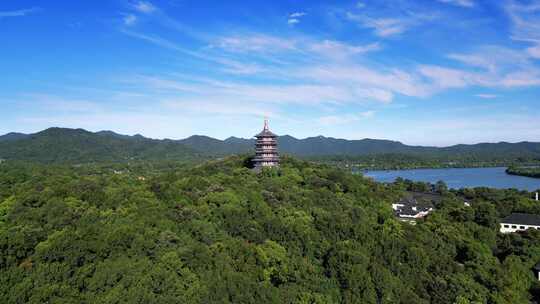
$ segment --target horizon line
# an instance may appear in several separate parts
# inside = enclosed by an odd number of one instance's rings
[[[431,145],[412,145],[396,140],[381,138],[373,138],[351,139],[334,137],[321,135],[311,136],[300,138],[287,134],[282,135],[278,135],[278,137],[285,137],[287,136],[297,140],[305,140],[315,138],[320,138],[350,141],[363,141],[367,140],[386,141],[403,144],[403,145],[411,147],[438,148],[446,148],[464,145],[466,146],[470,146],[486,144],[510,144],[533,143],[540,143],[540,141],[529,141],[525,140],[512,142],[512,141],[485,142],[469,143],[461,143],[443,146]],[[152,140],[161,140],[182,141],[196,136],[205,137],[224,142],[229,139],[234,138],[245,140],[252,140],[254,137],[249,138],[239,137],[232,135],[226,138],[222,139],[206,135],[199,134],[195,134],[182,138],[175,139],[166,137],[158,138],[145,136],[140,133],[132,134],[123,134],[109,129],[107,130],[92,131],[84,128],[76,128],[52,126],[36,132],[30,133],[19,132],[13,131],[6,133],[0,135],[0,138],[10,134],[20,134],[29,136],[37,134],[51,129],[80,130],[94,134],[105,132],[111,132],[117,135],[133,137],[138,136]]]

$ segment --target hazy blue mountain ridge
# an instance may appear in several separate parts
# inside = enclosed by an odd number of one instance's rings
[[[138,134],[133,136],[120,134],[110,131],[90,132],[82,129],[50,128],[34,134],[9,133],[0,137],[0,158],[7,159],[44,162],[80,162],[142,160],[165,159],[182,160],[223,156],[233,154],[252,153],[255,140],[233,137],[222,140],[200,135],[195,135],[179,140],[166,139],[162,140],[147,138]],[[301,157],[344,156],[359,156],[389,154],[401,154],[421,157],[456,158],[482,159],[503,158],[540,158],[540,143],[531,142],[509,143],[483,143],[472,145],[458,145],[440,148],[436,147],[410,146],[397,141],[371,139],[351,140],[320,136],[298,139],[289,135],[278,137],[279,149],[282,154],[289,154]]]

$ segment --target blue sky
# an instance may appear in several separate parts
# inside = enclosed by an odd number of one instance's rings
[[[34,132],[53,126],[84,128],[93,131],[108,129],[125,134],[140,134],[155,138],[183,138],[197,133],[223,139],[230,136],[250,137],[262,128],[262,117],[268,116],[274,132],[301,138],[320,135],[351,139],[374,138],[398,140],[408,144],[445,146],[458,143],[540,141],[540,1],[490,1],[468,0],[394,1],[183,1],[179,0],[147,1],[31,1],[19,0],[0,3],[0,103],[1,109],[0,132]]]

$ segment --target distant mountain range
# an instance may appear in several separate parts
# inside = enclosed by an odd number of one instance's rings
[[[160,140],[147,138],[140,135],[123,135],[110,131],[90,132],[82,129],[50,128],[34,134],[9,133],[0,137],[0,158],[10,160],[19,160],[51,163],[66,162],[80,162],[142,160],[164,159],[169,160],[190,160],[222,156],[240,153],[252,153],[255,140],[232,137],[222,140],[196,135],[180,140]],[[287,135],[278,137],[279,152],[303,157],[345,156],[349,157],[384,154],[399,154],[450,159],[456,157],[462,157],[484,159],[502,158],[506,159],[523,158],[540,158],[540,143],[529,142],[513,143],[486,143],[471,145],[457,145],[443,148],[433,147],[411,146],[395,141],[370,139],[356,140],[339,139],[320,136],[301,139]]]

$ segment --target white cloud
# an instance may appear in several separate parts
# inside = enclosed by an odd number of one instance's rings
[[[365,111],[367,112],[360,113],[360,116],[364,118],[370,118],[374,116],[376,112],[374,111]]]
[[[495,46],[486,46],[478,48],[475,52],[464,54],[452,54],[447,57],[461,62],[469,66],[483,69],[484,71],[469,72],[454,69],[455,73],[460,73],[463,80],[469,85],[478,85],[490,87],[500,86],[511,87],[538,86],[540,82],[540,71],[531,60],[531,50],[518,50]]]
[[[363,93],[363,98],[376,98],[379,102],[387,103],[391,101],[391,95],[384,93],[384,91],[402,94],[407,96],[422,97],[428,96],[431,92],[422,79],[415,75],[398,69],[394,69],[385,71],[380,71],[360,65],[354,64],[350,64],[347,66],[340,64],[333,65],[319,66],[301,69],[296,73],[299,77],[316,81],[322,83],[329,83],[341,86],[354,88],[358,94]],[[355,97],[361,98],[359,95]]]
[[[216,58],[216,62],[223,65],[223,71],[231,74],[244,75],[251,75],[266,72],[268,72],[268,68],[255,63],[243,62],[238,61],[225,58]]]
[[[138,38],[168,48],[186,53],[216,64],[216,71],[241,76],[248,75],[264,82],[239,79],[220,81],[221,77],[186,82],[173,79],[150,80],[146,82],[160,91],[174,91],[192,95],[190,100],[224,100],[258,104],[317,106],[330,106],[336,108],[344,104],[349,104],[377,102],[384,104],[391,103],[397,95],[425,98],[449,89],[477,86],[486,88],[505,87],[534,86],[540,83],[540,75],[535,68],[524,69],[529,62],[529,57],[522,51],[494,46],[481,47],[470,53],[455,53],[447,56],[452,59],[464,63],[466,67],[460,68],[421,64],[406,70],[369,64],[364,57],[356,56],[381,49],[379,43],[360,45],[331,40],[318,40],[303,36],[286,37],[255,33],[242,33],[218,38],[207,48],[194,52],[182,48],[178,45],[158,37],[134,34]],[[275,85],[274,79],[279,79],[279,85]],[[428,17],[418,17],[424,21]]]
[[[139,12],[149,14],[157,10],[157,8],[149,2],[143,1],[138,1],[137,3],[133,4],[133,8]]]
[[[524,4],[514,1],[508,1],[504,7],[512,22],[512,38],[516,40],[535,42],[536,43],[540,42],[540,1],[534,1]]]
[[[539,43],[535,46],[527,48],[527,52],[529,55],[530,56],[534,58],[540,58],[540,42],[537,42]]]
[[[512,87],[535,86],[540,86],[540,70],[534,69],[536,70],[530,69],[532,70],[527,70],[519,71],[507,74],[501,81],[501,85],[508,87]]]
[[[277,117],[281,115],[273,108],[267,105],[255,104],[248,102],[243,102],[235,100],[225,100],[217,98],[215,100],[201,99],[177,99],[168,99],[161,102],[160,105],[164,107],[168,110],[179,111],[186,112],[199,115],[204,114],[209,114],[241,116]]]
[[[300,19],[304,16],[308,14],[304,12],[293,12],[295,13],[291,13],[288,17],[287,23],[290,25],[294,25],[300,23]]]
[[[469,7],[467,8],[473,7],[475,6],[475,2],[472,0],[438,0],[439,2],[446,3],[458,6],[465,7]]]
[[[288,19],[288,21],[287,21],[289,25],[293,25],[298,23],[300,22],[299,19],[293,18],[292,19]]]
[[[245,35],[229,36],[220,38],[214,46],[224,49],[231,52],[247,53],[256,52],[266,53],[273,52],[293,51],[297,50],[296,45],[296,41],[292,39],[288,39],[272,36],[261,34],[255,34],[253,35]]]
[[[256,55],[264,55],[266,60],[268,54],[273,53],[293,53],[302,54],[306,57],[321,56],[327,57],[333,59],[342,59],[354,55],[358,55],[382,49],[379,43],[372,43],[364,45],[355,45],[343,42],[332,40],[317,40],[290,38],[291,39],[261,34],[256,34],[252,35],[238,35],[222,37],[210,47],[217,47],[229,52],[236,53],[248,53],[253,56]]]
[[[296,13],[291,13],[289,16],[289,18],[299,18],[304,16],[307,14],[304,12],[294,12]]]
[[[470,66],[483,68],[491,72],[502,71],[518,67],[530,66],[529,56],[521,50],[510,49],[505,47],[495,46],[483,46],[478,48],[474,52],[463,54],[449,54],[447,57],[461,62]]]
[[[485,54],[451,54],[447,56],[447,57],[461,62],[471,66],[484,68],[491,71],[494,71],[497,63],[490,58],[489,56],[485,56]]]
[[[360,1],[356,3],[356,8],[361,9],[365,7],[366,5],[366,4]]]
[[[507,88],[540,86],[540,70],[535,68],[518,68],[508,72],[502,73],[491,73],[471,72],[463,70],[443,67],[430,65],[424,65],[419,68],[421,74],[429,79],[432,84],[432,93],[446,89],[453,88],[464,88],[470,86],[493,87],[498,87],[502,86]]]
[[[360,96],[364,96],[364,97],[379,101],[383,103],[389,103],[393,101],[394,96],[391,91],[385,90],[386,89],[372,88],[365,88],[361,89],[357,89],[357,94]]]
[[[386,37],[397,36],[408,31],[413,28],[441,18],[441,13],[429,10],[412,2],[404,1],[392,1],[392,4],[390,5],[383,1],[374,7],[366,7],[366,9],[356,13],[350,12],[345,12],[344,17],[348,20],[356,23],[361,27],[373,30],[374,34],[380,37]]]
[[[172,41],[163,38],[159,36],[150,35],[126,29],[121,29],[121,33],[137,39],[142,40],[160,47],[176,51],[198,58],[205,60],[209,59],[202,55],[198,52],[189,50],[184,48],[177,44]]]
[[[532,1],[525,4],[514,1],[508,1],[505,6],[505,9],[512,23],[512,38],[516,40],[528,42],[534,45],[526,49],[526,53],[533,58],[540,58],[540,1],[536,0],[537,1]]]
[[[212,79],[202,79],[187,81],[140,76],[129,81],[134,87],[156,90],[151,94],[181,94],[194,101],[194,99],[208,101],[232,100],[239,102],[258,104],[318,106],[328,105],[333,107],[344,104],[373,102],[388,103],[392,101],[394,95],[390,89],[369,86],[364,83],[356,82],[333,81],[328,79],[305,78],[303,83],[277,85],[255,84],[233,81],[225,82]],[[295,77],[291,71],[289,77]]]
[[[332,115],[325,116],[318,118],[317,122],[322,125],[327,126],[334,125],[347,124],[359,121],[363,119],[371,118],[375,115],[375,111],[367,111],[362,113],[354,114]]]
[[[373,43],[366,45],[352,45],[337,41],[329,40],[324,40],[322,41],[318,41],[308,45],[308,48],[312,51],[319,54],[329,57],[341,59],[353,55],[363,54],[369,52],[376,51],[380,49],[380,43]]]
[[[347,14],[347,18],[354,21],[358,22],[362,27],[369,28],[373,29],[375,34],[380,37],[386,37],[400,34],[406,31],[411,25],[409,21],[405,19],[395,18],[371,18],[366,16],[353,14],[349,12]]]
[[[9,17],[20,17],[28,15],[35,12],[39,10],[38,8],[31,8],[29,9],[25,9],[10,11],[0,11],[0,18]]]
[[[476,94],[475,96],[480,98],[487,99],[492,99],[497,98],[497,95],[493,94],[487,94],[483,93],[485,94]]]
[[[134,25],[137,21],[137,17],[135,15],[129,14],[125,16],[124,15],[123,21],[126,26],[130,26]]]
[[[435,88],[439,89],[456,88],[460,88],[468,86],[472,82],[470,74],[461,70],[431,65],[421,65],[418,70],[421,74],[429,79]]]

